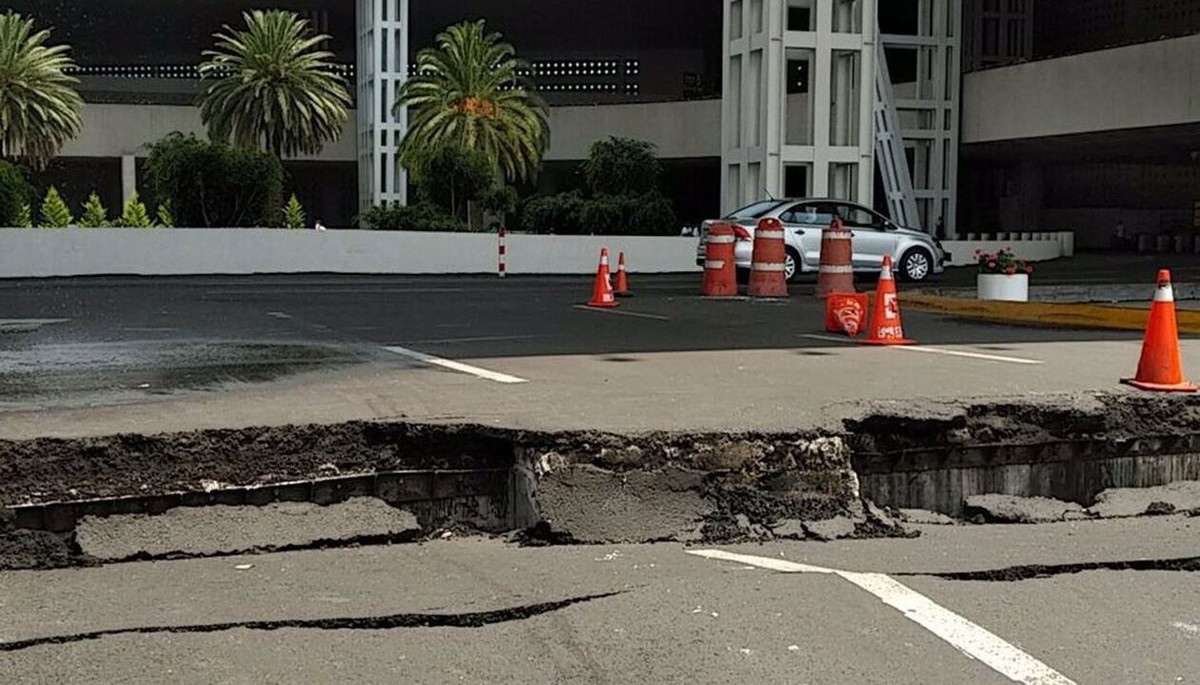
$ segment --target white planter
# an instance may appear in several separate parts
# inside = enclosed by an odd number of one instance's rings
[[[978,299],[987,300],[1028,302],[1029,275],[1025,274],[1008,275],[1004,274],[977,274]]]

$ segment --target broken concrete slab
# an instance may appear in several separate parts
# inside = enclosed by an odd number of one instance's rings
[[[939,512],[921,509],[900,509],[898,512],[902,521],[913,524],[932,525],[957,525],[958,521],[949,516]]]
[[[394,540],[417,539],[422,529],[413,513],[397,509],[376,498],[355,498],[342,503],[328,506],[297,502],[279,502],[260,507],[242,506],[179,507],[156,516],[138,515],[82,518],[77,527],[76,540],[84,554],[103,561],[176,555],[201,556],[256,550],[301,547],[331,541],[347,541],[370,537]]]
[[[853,537],[856,532],[856,520],[848,516],[841,516],[821,521],[811,521],[804,524],[812,539],[820,541],[831,541]]]
[[[0,531],[0,571],[30,569],[46,569],[67,567],[73,563],[74,557],[69,546],[63,537],[50,532],[19,529],[10,529],[6,531]]]
[[[990,523],[1038,523],[1089,518],[1082,506],[1076,503],[1041,497],[1026,497],[998,494],[968,496],[965,501],[964,514],[968,520]]]
[[[536,514],[554,530],[567,533],[577,542],[639,542],[663,540],[688,541],[698,539],[701,523],[713,508],[703,498],[700,491],[703,473],[673,468],[656,471],[616,472],[588,464],[570,464],[542,474],[536,486]]]
[[[1115,488],[1106,490],[1097,495],[1095,503],[1087,510],[1093,515],[1102,518],[1126,517],[1169,513],[1167,507],[1173,507],[1172,511],[1187,511],[1200,508],[1200,481],[1178,481],[1166,485],[1142,488]]]

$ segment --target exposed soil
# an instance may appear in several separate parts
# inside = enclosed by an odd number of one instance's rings
[[[847,420],[845,426],[850,444],[855,453],[888,453],[911,449],[926,449],[945,446],[982,445],[1003,443],[1024,444],[1055,440],[1108,438],[1113,440],[1135,437],[1192,433],[1200,429],[1200,396],[1168,396],[1097,395],[1072,405],[1025,402],[969,404],[948,415],[931,416],[891,413],[877,413],[861,419]]]
[[[311,478],[338,473],[356,473],[410,469],[479,469],[508,467],[513,461],[513,443],[509,434],[480,426],[431,426],[397,423],[348,423],[336,425],[216,430],[152,436],[124,435],[73,440],[41,439],[26,441],[0,441],[0,505],[72,500],[203,489],[205,482],[240,486]]]

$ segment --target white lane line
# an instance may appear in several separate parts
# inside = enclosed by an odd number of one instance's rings
[[[391,346],[383,348],[390,352],[407,357],[428,364],[471,375],[503,384],[517,384],[529,382],[527,380],[506,374],[500,373],[458,362],[437,357],[403,347]]]
[[[1171,624],[1171,626],[1181,631],[1189,638],[1200,638],[1200,626],[1188,623],[1176,621]]]
[[[275,311],[271,311],[266,314],[271,317],[283,320],[292,319],[292,316],[284,312]]]
[[[1043,365],[1043,361],[1017,357],[1004,356],[916,345],[903,345],[901,346],[892,346],[890,349],[920,353],[940,355],[1023,365]],[[833,336],[810,334],[801,334],[801,337],[816,340],[852,344],[850,339]]]
[[[1077,685],[1073,681],[1015,646],[980,626],[942,607],[931,600],[884,574],[851,572],[810,566],[771,558],[729,553],[715,550],[688,551],[693,555],[791,573],[832,573],[868,592],[964,654],[983,663],[1014,682],[1030,685]]]
[[[663,321],[670,321],[669,317],[658,315],[635,312],[625,311],[613,308],[602,308],[590,307],[586,305],[574,305],[574,308],[579,310],[633,317]]]
[[[539,337],[534,335],[514,335],[512,336],[486,336],[454,338],[434,339],[414,341],[409,341],[405,343],[414,345],[425,344],[452,344],[482,342],[519,341],[533,339]]]

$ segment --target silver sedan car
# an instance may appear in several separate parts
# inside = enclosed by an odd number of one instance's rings
[[[853,267],[856,273],[876,273],[880,271],[883,257],[890,254],[899,276],[909,281],[922,281],[942,272],[950,257],[937,239],[921,231],[897,226],[887,218],[864,206],[843,200],[811,199],[764,200],[735,211],[722,220],[733,225],[737,238],[735,245],[736,264],[740,272],[751,268],[754,231],[758,222],[765,218],[778,218],[785,227],[786,261],[784,270],[789,281],[795,281],[802,273],[816,273],[819,268],[822,232],[837,216],[852,233]],[[710,221],[702,225],[697,257],[698,264],[702,265],[705,258],[705,245]]]

